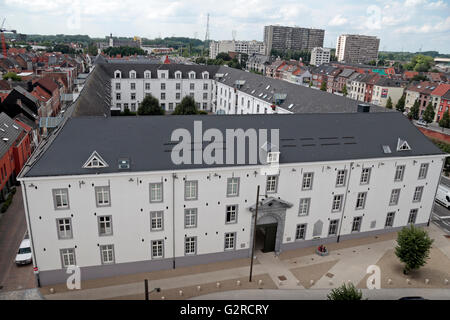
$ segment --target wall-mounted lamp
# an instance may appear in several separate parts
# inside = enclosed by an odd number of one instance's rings
[[[413,160],[413,165],[415,165],[418,161],[417,160]]]
[[[292,168],[292,172],[295,172],[298,171],[294,168]]]
[[[29,187],[34,188],[35,186],[32,182],[29,186]]]
[[[132,182],[135,180],[132,178],[131,178],[127,181]]]

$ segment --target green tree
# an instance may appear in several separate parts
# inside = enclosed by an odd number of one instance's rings
[[[428,81],[428,77],[427,77],[424,75],[417,74],[415,75],[411,78],[410,82],[415,81]]]
[[[361,300],[362,298],[362,291],[357,289],[356,288],[353,284],[353,283],[348,284],[348,285],[344,283],[344,284],[337,288],[331,290],[331,292],[327,295],[327,299],[330,300]]]
[[[216,59],[221,59],[225,61],[231,61],[232,59],[229,55],[228,53],[224,52],[219,52],[221,53],[217,54]]]
[[[189,115],[198,114],[198,112],[194,98],[190,96],[185,96],[181,101],[179,105],[177,106],[172,114],[175,115]]]
[[[442,119],[439,120],[439,126],[445,128],[450,128],[450,119],[449,112],[448,110],[443,114]]]
[[[405,227],[398,233],[397,244],[395,251],[396,256],[405,264],[404,269],[404,274],[408,274],[410,271],[419,269],[422,266],[426,264],[426,260],[428,259],[431,246],[434,240],[430,238],[428,234],[425,230],[418,228],[412,224],[408,227]]]
[[[98,53],[98,49],[95,43],[94,42],[90,42],[88,46],[87,51],[90,55],[96,56]]]
[[[143,100],[140,104],[138,111],[137,110],[138,115],[164,115],[165,111],[160,106],[158,99],[149,94]]]
[[[414,103],[412,107],[411,107],[409,111],[408,116],[410,119],[419,120],[419,113],[420,109],[419,100],[417,99]]]
[[[9,72],[3,75],[3,79],[6,80],[10,79],[14,81],[20,81],[22,80],[21,77],[16,74],[17,73],[11,72]]]
[[[322,81],[321,85],[320,90],[325,91],[327,91],[327,83],[326,81]]]
[[[396,108],[396,110],[400,112],[404,112],[405,110],[405,94],[403,94],[401,98],[398,101],[395,108]]]
[[[344,96],[347,96],[348,94],[348,92],[346,84],[345,83],[342,89],[342,92]]]
[[[423,114],[423,120],[427,122],[427,123],[431,123],[433,121],[435,114],[435,112],[432,104],[430,100]]]
[[[387,100],[386,105],[385,107],[389,109],[392,109],[393,107],[393,105],[391,97],[389,96]]]

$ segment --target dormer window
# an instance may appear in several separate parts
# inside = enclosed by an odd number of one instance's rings
[[[135,79],[136,77],[136,73],[133,69],[131,72],[130,70],[129,76],[131,79]]]
[[[177,79],[181,79],[182,78],[182,74],[181,71],[176,71],[175,74],[175,78]]]
[[[269,152],[267,155],[267,162],[270,163],[278,163],[279,161],[279,156],[280,152]]]
[[[203,79],[209,79],[209,73],[208,72],[204,72],[203,75]]]
[[[150,79],[151,77],[151,72],[147,70],[144,72],[144,78],[146,79]]]
[[[83,168],[101,168],[108,167],[108,165],[104,159],[95,151],[94,151],[88,159],[83,166]]]
[[[189,79],[195,79],[196,75],[195,76],[195,72],[191,71],[190,73],[189,71]]]
[[[117,70],[114,72],[114,78],[121,78],[121,71]]]
[[[398,138],[397,151],[406,151],[411,150],[411,148],[407,142],[406,140],[402,140],[401,138]]]

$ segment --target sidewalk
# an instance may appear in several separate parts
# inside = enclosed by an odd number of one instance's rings
[[[356,285],[367,277],[366,269],[370,265],[375,264],[390,251],[395,247],[395,234],[381,238],[376,238],[370,243],[367,238],[356,240],[345,241],[330,247],[330,256],[320,257],[315,254],[308,254],[312,248],[306,248],[295,251],[296,257],[291,251],[285,260],[270,253],[256,252],[257,262],[254,266],[253,271],[254,276],[265,277],[264,289],[271,287],[281,289],[290,289],[296,292],[303,291],[307,296],[321,288],[327,292],[332,288],[336,287],[349,280]],[[232,290],[236,288],[236,278],[242,282],[242,289],[236,294],[232,291],[216,293],[226,299],[234,295],[242,295],[248,283],[249,265],[219,270],[209,271],[157,279],[155,278],[150,281],[150,289],[157,287],[162,288],[162,293],[153,297],[160,298],[165,294],[165,298],[186,299],[182,296],[177,297],[177,291],[190,292],[193,297],[202,293],[199,292],[193,293],[195,286],[211,287],[218,282],[223,282],[223,290]],[[56,293],[44,295],[46,299],[106,299],[121,298],[142,299],[144,288],[143,281],[124,284],[113,285],[113,279],[107,279],[108,286]],[[433,246],[442,252],[441,256],[450,261],[450,240],[444,237],[442,231],[432,223],[427,229],[431,237],[435,239]],[[398,291],[398,295],[414,295],[415,289],[412,287],[406,291]],[[268,298],[276,299],[278,294],[274,296],[269,295],[275,291],[260,290],[266,293]],[[446,287],[433,292],[444,292],[448,298],[448,292]],[[304,289],[313,279],[316,279],[310,289]],[[430,287],[435,284],[436,280],[432,279]],[[196,266],[199,271],[206,266]],[[254,280],[252,288],[256,288]],[[417,289],[422,291],[431,289]],[[229,285],[224,286],[227,280]],[[171,289],[171,295],[167,294]],[[290,290],[279,290],[283,292]],[[302,276],[303,281],[299,281]],[[349,243],[353,245],[349,247]]]

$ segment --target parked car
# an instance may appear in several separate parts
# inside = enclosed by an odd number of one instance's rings
[[[436,195],[435,201],[441,204],[447,208],[448,209],[450,209],[450,189],[443,185],[439,185],[438,188]]]
[[[31,244],[30,239],[23,239],[21,243],[17,254],[15,260],[16,265],[21,265],[28,264],[32,263],[32,257]]]
[[[427,127],[428,125],[429,124],[425,121],[421,119],[417,121],[416,124],[422,126]]]
[[[406,296],[408,297],[402,297],[398,299],[400,300],[428,300],[424,298],[419,296]]]

